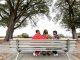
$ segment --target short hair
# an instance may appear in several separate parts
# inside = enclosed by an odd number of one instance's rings
[[[40,31],[38,30],[36,30],[36,33]]]
[[[52,32],[57,34],[57,31],[54,31]]]

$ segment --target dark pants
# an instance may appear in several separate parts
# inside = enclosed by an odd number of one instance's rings
[[[45,55],[46,55],[46,54],[50,56],[51,55],[51,51],[42,51],[42,54]]]
[[[57,54],[57,51],[53,51],[54,54]]]

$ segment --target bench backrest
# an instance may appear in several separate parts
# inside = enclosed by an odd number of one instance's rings
[[[24,50],[31,51],[29,50],[33,51],[37,50],[42,51],[47,50],[47,51],[60,50],[64,50],[68,51],[69,49],[69,47],[75,47],[76,45],[76,40],[30,40],[32,39],[28,40],[20,40],[16,39],[18,40],[10,40],[10,47],[12,48],[16,48],[18,52],[20,50]]]

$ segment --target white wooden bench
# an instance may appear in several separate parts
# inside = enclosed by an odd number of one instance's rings
[[[33,52],[33,51],[62,51],[65,52],[67,54],[67,52],[69,51],[69,47],[73,46],[72,47],[75,47],[75,44],[76,44],[76,40],[31,40],[31,39],[30,40],[19,40],[17,39],[17,40],[12,39],[10,40],[10,48],[16,48],[17,51],[18,53],[16,57],[16,60],[18,60],[19,54],[24,53],[29,51],[32,51]],[[68,55],[67,56],[68,56]],[[69,57],[68,57],[69,58]]]

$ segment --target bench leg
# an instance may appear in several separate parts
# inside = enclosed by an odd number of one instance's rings
[[[16,59],[14,60],[19,60],[19,54],[21,53],[17,53]]]
[[[66,53],[68,60],[71,60],[68,54],[69,53]]]

